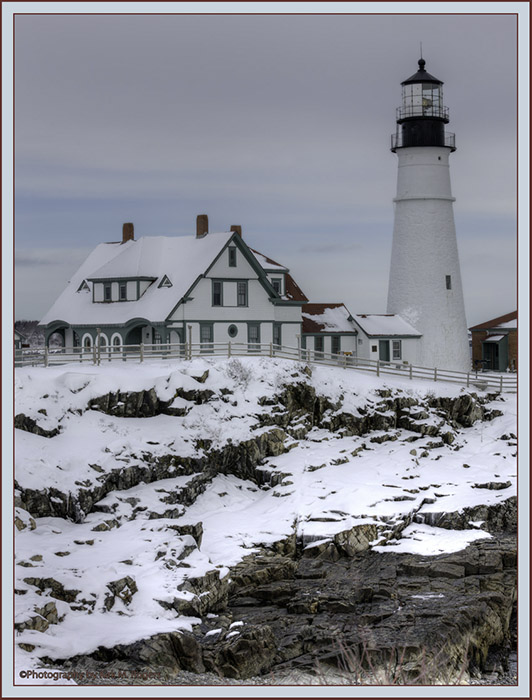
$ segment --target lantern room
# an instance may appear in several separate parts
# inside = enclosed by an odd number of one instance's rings
[[[392,136],[392,152],[397,148],[416,146],[444,146],[455,150],[454,139],[454,134],[445,133],[444,126],[449,120],[449,109],[443,105],[443,94],[442,87],[443,83],[425,70],[425,60],[421,58],[418,62],[418,71],[408,79],[402,82],[402,105],[397,110],[397,129],[396,134]]]

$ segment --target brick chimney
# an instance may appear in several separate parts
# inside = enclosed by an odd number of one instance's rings
[[[207,214],[197,215],[196,234],[196,238],[202,238],[208,234],[208,218]]]
[[[239,225],[232,225],[230,228],[231,233],[232,232],[236,232],[242,239],[242,227]]]
[[[123,234],[122,243],[124,243],[130,240],[134,240],[134,227],[133,223],[124,223],[123,226]]]

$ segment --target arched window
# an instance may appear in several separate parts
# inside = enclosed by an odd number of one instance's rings
[[[109,340],[106,334],[104,333],[100,333],[100,337],[99,342],[101,348],[106,348],[109,344]]]
[[[119,352],[120,347],[122,344],[122,339],[120,335],[121,334],[115,333],[112,337],[111,342],[113,349],[114,352]]]
[[[87,350],[89,350],[92,348],[93,342],[92,336],[90,334],[86,333],[83,337],[82,342],[83,348]]]

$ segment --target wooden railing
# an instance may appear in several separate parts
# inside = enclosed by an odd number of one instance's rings
[[[461,372],[452,370],[416,366],[402,361],[383,361],[360,358],[346,353],[335,354],[267,343],[242,343],[230,341],[226,343],[195,343],[122,345],[60,348],[24,349],[15,351],[15,367],[60,365],[68,363],[87,363],[95,365],[102,365],[112,362],[145,362],[157,360],[188,359],[204,356],[267,356],[294,360],[312,364],[325,365],[358,370],[378,375],[390,375],[403,378],[445,382],[497,392],[517,392],[517,375],[513,373],[492,373],[484,371]]]

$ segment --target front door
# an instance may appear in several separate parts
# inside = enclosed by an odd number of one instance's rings
[[[390,356],[389,341],[387,340],[379,340],[379,360],[388,362],[390,360]]]
[[[498,343],[494,342],[489,342],[487,343],[483,343],[483,359],[486,363],[486,369],[495,370],[499,370],[499,350]]]

